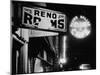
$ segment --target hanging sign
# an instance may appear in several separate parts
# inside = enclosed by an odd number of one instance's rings
[[[48,9],[40,8],[35,8],[23,7],[22,23],[23,24],[27,26],[39,29],[49,30],[56,31],[66,32],[66,15],[60,12],[54,11]]]

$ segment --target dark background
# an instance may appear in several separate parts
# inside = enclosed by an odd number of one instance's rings
[[[67,17],[67,27],[68,43],[68,54],[67,52],[69,59],[69,61],[67,65],[66,63],[67,67],[64,67],[67,69],[68,67],[75,70],[75,69],[77,70],[79,65],[82,64],[89,64],[91,65],[91,69],[95,69],[96,67],[96,6],[77,5],[63,4],[53,4],[55,3],[51,4],[49,3],[47,4],[48,8],[49,8],[53,10],[59,11],[65,13]],[[86,17],[91,23],[92,28],[91,33],[89,36],[83,39],[77,39],[72,36],[69,31],[69,26],[71,21],[74,16],[79,16],[82,15]]]

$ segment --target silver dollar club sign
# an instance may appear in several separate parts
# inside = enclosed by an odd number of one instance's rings
[[[90,34],[91,30],[91,23],[90,22],[86,17],[82,16],[78,17],[79,16],[75,16],[72,20],[70,26],[70,31],[72,35],[76,38],[81,39],[86,37]]]

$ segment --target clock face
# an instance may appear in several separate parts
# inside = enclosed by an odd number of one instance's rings
[[[87,18],[83,16],[77,17],[76,15],[72,20],[70,26],[70,33],[76,38],[81,39],[87,37],[91,32],[91,25],[88,19],[85,19]]]

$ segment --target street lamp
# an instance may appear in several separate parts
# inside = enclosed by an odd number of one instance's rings
[[[74,37],[78,39],[82,39],[88,36],[89,34],[90,36],[91,30],[91,24],[89,20],[84,16],[81,16],[77,17],[79,16],[75,16],[72,20],[69,27],[70,32]]]

